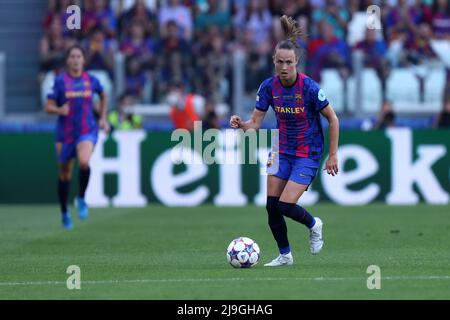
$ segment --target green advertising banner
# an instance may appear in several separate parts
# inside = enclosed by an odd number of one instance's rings
[[[169,206],[194,206],[206,203],[212,203],[219,206],[240,206],[248,204],[265,205],[266,177],[264,169],[269,149],[263,142],[268,137],[259,135],[259,150],[249,147],[236,138],[236,130],[224,130],[220,132],[170,133],[150,133],[143,131],[117,131],[108,137],[101,134],[91,161],[91,178],[86,197],[91,206],[103,207],[107,206],[136,207],[159,203]],[[321,169],[309,190],[301,197],[301,203],[308,205],[323,201],[328,201],[343,205],[362,205],[377,201],[392,204],[414,204],[420,202],[432,204],[449,204],[450,184],[450,136],[448,131],[423,130],[413,131],[407,128],[394,128],[383,131],[343,131],[340,136],[339,157],[340,173],[334,178]],[[53,134],[0,134],[0,204],[56,203],[57,166]],[[77,191],[77,176],[74,171],[72,195]],[[185,151],[175,151],[183,141]],[[243,164],[239,155],[248,151]],[[257,161],[252,162],[251,153]]]

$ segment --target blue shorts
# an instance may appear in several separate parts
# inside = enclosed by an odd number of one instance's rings
[[[275,176],[286,181],[290,180],[299,184],[306,185],[310,185],[314,179],[320,166],[320,161],[295,156],[286,154],[280,154],[276,152],[270,152],[267,167],[267,174]]]
[[[68,162],[73,158],[76,156],[76,148],[78,144],[84,141],[91,141],[95,147],[95,145],[97,141],[97,135],[92,133],[88,133],[90,134],[85,134],[78,137],[75,142],[69,144],[65,143],[62,143],[61,153],[57,154],[58,160],[60,163],[64,163]]]

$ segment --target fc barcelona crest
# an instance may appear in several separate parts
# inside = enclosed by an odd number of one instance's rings
[[[295,99],[296,101],[300,101],[302,99],[301,94],[295,94]]]

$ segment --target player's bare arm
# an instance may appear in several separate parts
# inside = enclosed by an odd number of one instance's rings
[[[331,105],[329,105],[320,111],[322,115],[326,118],[329,124],[329,154],[328,158],[326,162],[326,169],[328,174],[334,176],[339,172],[338,166],[337,151],[338,147],[339,133],[339,121],[337,116]]]
[[[256,130],[260,128],[263,120],[265,116],[266,112],[261,111],[256,109],[254,109],[253,113],[248,121],[243,122],[239,116],[235,115],[231,116],[230,122],[230,126],[233,128],[240,128],[246,131],[250,129],[254,129]]]
[[[68,103],[64,104],[61,108],[57,106],[55,101],[51,99],[48,99],[45,108],[45,112],[50,114],[54,114],[63,116],[67,116],[69,113],[69,107]]]

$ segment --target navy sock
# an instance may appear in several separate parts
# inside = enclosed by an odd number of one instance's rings
[[[279,197],[274,197],[268,196],[267,199],[266,208],[268,215],[268,223],[274,238],[276,240],[280,253],[283,254],[290,252],[290,248],[287,235],[287,227],[283,216],[278,208]]]
[[[84,198],[85,196],[85,192],[87,188],[89,180],[90,174],[90,167],[85,168],[87,169],[81,169],[80,167],[79,174],[79,196],[80,198]]]
[[[67,202],[69,194],[70,186],[70,180],[66,181],[59,179],[58,182],[58,196],[61,212],[62,213],[67,213]]]
[[[278,203],[278,207],[281,213],[286,216],[294,220],[303,224],[309,228],[313,227],[315,223],[315,220],[313,216],[306,211],[303,207],[299,206],[294,203],[288,203],[280,201]]]

